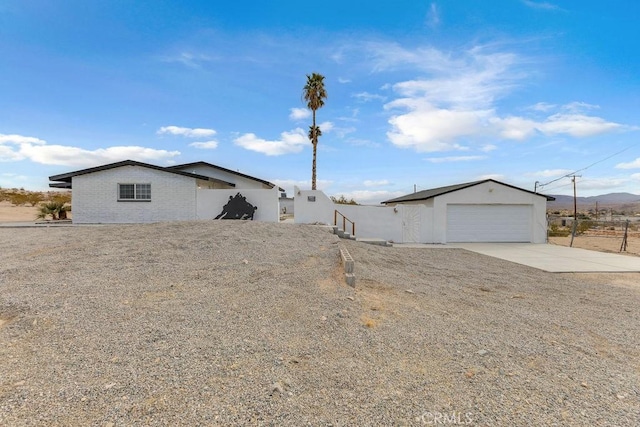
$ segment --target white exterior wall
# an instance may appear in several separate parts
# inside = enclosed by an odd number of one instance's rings
[[[297,187],[294,187],[294,208],[295,212],[294,219],[295,223],[308,224],[321,223],[329,225],[333,223],[333,218],[335,207],[334,203],[322,191],[316,190],[301,190]],[[315,197],[315,202],[308,201],[308,197]]]
[[[490,181],[450,193],[435,197],[433,203],[434,214],[433,243],[446,243],[447,227],[447,204],[489,204],[496,205],[505,204],[528,205],[532,210],[532,226],[531,234],[533,243],[545,243],[547,234],[546,213],[546,197],[513,188],[494,182]]]
[[[321,191],[300,190],[296,187],[294,200],[295,210],[294,222],[307,224],[314,223],[334,224],[334,210],[338,210],[356,224],[356,237],[365,238],[380,238],[399,243],[407,241],[410,235],[419,243],[447,243],[447,206],[451,204],[474,205],[522,205],[529,206],[532,212],[531,234],[533,243],[545,243],[547,235],[546,212],[546,197],[513,188],[494,182],[486,182],[424,201],[402,203],[387,207],[347,205],[336,205]],[[411,227],[409,219],[413,222],[414,232],[407,232]],[[308,201],[308,196],[315,196],[315,202]],[[343,226],[340,218],[338,225]]]
[[[401,205],[393,206],[368,206],[335,204],[322,191],[300,190],[296,186],[294,202],[295,208],[294,222],[305,224],[315,223],[334,224],[334,211],[337,210],[355,223],[356,230],[355,235],[360,238],[378,238],[396,242],[403,242],[404,213],[406,208]],[[419,213],[419,223],[420,227],[418,241],[423,242],[431,242],[433,234],[433,209],[423,205],[416,205]],[[315,202],[308,201],[309,196],[315,196]],[[342,229],[342,220],[338,215],[338,224]],[[350,232],[350,225],[347,225],[347,232]]]
[[[121,167],[72,177],[72,206],[73,220],[74,224],[99,223],[137,223],[184,220],[196,220],[196,179],[138,166],[123,166]],[[118,185],[128,183],[151,184],[151,201],[118,201]]]
[[[406,224],[404,219],[405,211],[408,207],[400,205],[393,207],[387,206],[334,205],[336,209],[355,223],[356,237],[365,238],[379,238],[398,243],[405,241],[405,235],[404,228]],[[417,242],[431,242],[433,231],[433,210],[423,205],[416,205],[418,211],[417,218],[418,235]],[[338,216],[338,224],[342,229],[342,220]],[[346,232],[350,232],[348,224]]]
[[[196,207],[197,219],[206,220],[214,219],[217,215],[221,213],[224,206],[229,201],[229,197],[232,197],[239,193],[246,198],[247,202],[258,208],[255,212],[254,217],[254,221],[273,222],[279,222],[279,198],[280,192],[276,186],[272,189],[266,190],[262,189],[258,190],[254,189],[198,189]]]
[[[235,189],[270,189],[270,187],[260,182],[237,175],[204,165],[195,165],[191,167],[181,168],[180,170],[222,180],[226,182],[234,183],[236,185]]]

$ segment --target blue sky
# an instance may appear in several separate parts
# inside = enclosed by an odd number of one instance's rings
[[[311,119],[301,96],[307,73],[323,73],[329,98],[316,115],[322,131],[318,151],[318,187],[331,195],[344,195],[369,204],[419,190],[491,177],[529,190],[578,170],[578,194],[582,196],[625,191],[640,194],[640,25],[640,2],[504,0],[482,1],[467,0],[417,1],[404,0],[296,2],[291,0],[230,2],[188,1],[1,0],[0,13],[0,186],[47,189],[49,175],[129,159],[165,166],[203,160],[277,183],[291,193],[294,185],[310,189],[312,150],[306,135]],[[541,188],[547,194],[572,194],[571,179],[563,178]]]

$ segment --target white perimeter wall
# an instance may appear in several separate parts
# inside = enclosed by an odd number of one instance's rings
[[[345,205],[334,204],[322,191],[301,190],[296,187],[294,193],[295,214],[294,219],[296,223],[310,224],[315,223],[334,224],[334,209],[339,211],[356,223],[356,236],[360,238],[380,238],[396,242],[408,242],[414,240],[421,243],[446,243],[447,228],[447,204],[490,204],[494,205],[507,204],[528,205],[532,210],[532,243],[545,243],[547,234],[546,213],[546,197],[513,188],[494,182],[488,182],[465,189],[439,196],[421,203],[417,202],[410,202],[389,207]],[[308,200],[309,196],[315,197],[315,203]],[[339,225],[342,229],[342,221],[338,218]]]
[[[229,200],[230,195],[232,197],[239,193],[246,198],[247,202],[258,208],[255,212],[254,217],[254,221],[273,222],[279,222],[279,192],[277,187],[268,190],[244,189],[197,189],[197,219],[208,220],[214,219],[222,210]]]
[[[295,188],[294,195],[295,214],[294,219],[295,223],[310,224],[315,223],[334,224],[334,211],[337,210],[355,223],[356,230],[355,235],[360,238],[378,238],[396,242],[403,242],[404,213],[407,207],[400,205],[395,207],[334,204],[322,191],[302,190]],[[433,210],[424,205],[415,206],[418,212],[419,224],[419,235],[417,242],[431,242],[433,233]],[[338,214],[338,224],[342,229],[342,219]],[[315,202],[309,201],[307,197],[315,197]],[[347,225],[347,232],[350,232],[350,225]]]
[[[123,166],[121,167],[72,177],[72,206],[73,222],[77,224],[90,223],[137,223],[184,220],[194,220],[196,209],[196,184],[195,179],[139,166]],[[151,184],[151,201],[146,202],[130,201],[118,202],[118,183]]]

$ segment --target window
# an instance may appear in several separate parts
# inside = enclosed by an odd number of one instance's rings
[[[118,184],[118,201],[151,201],[151,184]]]

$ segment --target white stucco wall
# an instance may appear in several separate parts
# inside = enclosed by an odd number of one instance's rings
[[[334,204],[322,191],[302,190],[295,188],[294,201],[295,209],[294,222],[308,224],[315,223],[334,224],[334,211],[337,210],[355,223],[356,237],[363,238],[378,238],[396,242],[404,242],[403,231],[405,225],[404,214],[407,207],[400,205],[396,207],[351,205]],[[416,205],[419,227],[417,241],[422,242],[431,242],[433,233],[433,209],[423,205]],[[342,229],[342,219],[338,216],[338,224]],[[309,197],[315,197],[315,201],[309,201]],[[349,224],[346,231],[350,232]]]
[[[270,189],[270,187],[260,182],[237,175],[204,165],[195,165],[190,167],[180,169],[180,170],[222,180],[226,182],[234,183],[236,185],[235,189]]]
[[[488,182],[443,195],[421,202],[410,202],[387,207],[367,206],[335,205],[322,191],[300,190],[295,188],[295,223],[318,223],[333,224],[335,208],[356,223],[356,236],[362,238],[381,238],[396,242],[407,242],[411,240],[422,243],[447,243],[447,208],[449,204],[506,205],[520,205],[529,206],[532,212],[531,234],[533,243],[545,243],[547,234],[546,213],[546,198],[541,196],[494,182]],[[309,196],[315,196],[315,202],[308,201]]]
[[[196,220],[196,183],[195,179],[139,166],[123,166],[121,167],[72,177],[72,206],[73,220],[74,224],[99,223],[137,223],[184,220]],[[118,183],[151,184],[151,201],[118,201]]]
[[[316,190],[301,190],[297,187],[294,187],[294,209],[295,213],[294,218],[294,223],[307,224],[323,223],[328,225],[333,223],[333,217],[335,208],[334,204],[329,197],[325,195],[322,191]],[[316,200],[312,202],[307,199],[313,196]]]
[[[405,241],[405,234],[404,229],[406,225],[405,216],[405,211],[409,207],[401,206],[394,207],[380,206],[336,205],[336,209],[350,219],[356,223],[356,237],[363,238],[379,238],[398,243]],[[423,205],[418,205],[416,222],[417,232],[416,242],[426,242],[431,240],[432,230],[432,210]],[[340,228],[342,228],[342,224],[341,219],[338,219]]]
[[[246,198],[247,202],[258,208],[255,212],[254,217],[254,221],[273,222],[279,222],[279,197],[280,193],[277,188],[267,190],[263,189],[229,189],[221,190],[197,189],[197,219],[206,220],[214,219],[217,215],[221,213],[224,206],[229,201],[229,197],[232,197],[239,193]]]
[[[546,197],[513,188],[494,182],[489,181],[478,185],[439,196],[433,199],[434,219],[434,231],[433,238],[435,243],[446,243],[447,205],[452,204],[491,204],[495,205],[506,204],[529,205],[532,210],[532,243],[545,243],[547,234],[546,213]]]

